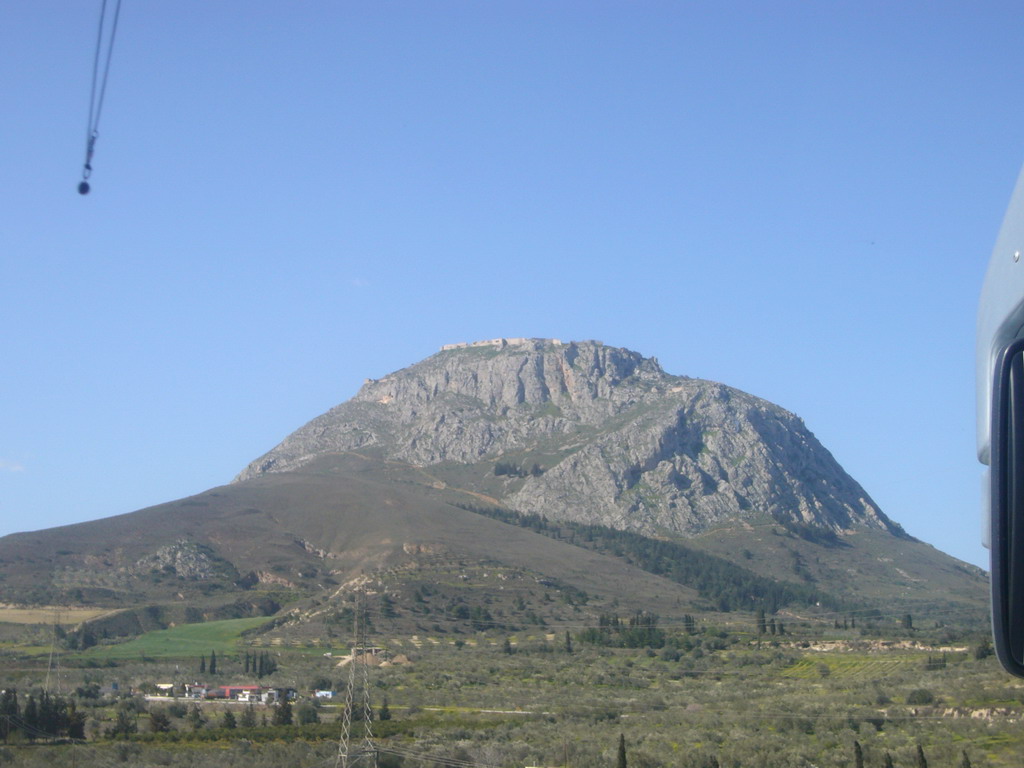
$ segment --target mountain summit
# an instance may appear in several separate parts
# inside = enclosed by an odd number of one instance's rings
[[[719,383],[667,374],[655,359],[595,341],[572,342],[538,339],[499,339],[448,346],[429,358],[377,380],[367,380],[355,397],[309,422],[240,473],[235,483],[271,473],[295,471],[324,456],[354,452],[427,468],[439,484],[456,487],[520,512],[541,514],[550,519],[594,523],[645,533],[692,536],[726,523],[768,517],[786,526],[803,526],[831,534],[871,528],[905,538],[902,528],[885,516],[861,486],[846,473],[797,416],[769,402]]]
[[[592,341],[568,343],[536,339],[501,339],[451,346],[416,364],[364,385],[355,396],[296,431],[225,486],[115,517],[0,538],[0,601],[47,605],[82,603],[120,609],[94,631],[120,636],[181,622],[275,614],[289,636],[313,639],[325,612],[338,612],[360,589],[390,596],[408,632],[431,626],[466,631],[461,613],[489,610],[512,626],[584,620],[622,605],[680,619],[687,613],[802,605],[811,610],[844,602],[909,606],[984,616],[985,574],[908,536],[882,512],[793,413],[722,384],[666,374],[655,359]],[[441,612],[426,620],[422,600],[427,590]],[[528,600],[540,584],[544,598]]]

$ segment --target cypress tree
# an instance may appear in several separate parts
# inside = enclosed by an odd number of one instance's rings
[[[862,748],[858,741],[856,739],[854,742],[854,752],[855,768],[864,768],[864,758]]]
[[[620,737],[618,746],[617,761],[617,768],[627,768],[627,760],[624,734],[620,733]]]
[[[3,690],[0,694],[0,735],[6,744],[8,736],[12,729],[11,722],[11,718],[17,718],[20,713],[19,705],[15,688]]]
[[[885,753],[884,768],[894,768],[894,766],[891,755],[888,751]]]
[[[67,718],[67,734],[69,738],[85,740],[85,727],[86,719],[84,713],[78,712],[73,700],[68,703]]]
[[[193,703],[189,709],[186,718],[193,731],[197,731],[200,730],[206,721],[197,703]]]
[[[200,659],[199,670],[200,674],[205,674],[206,670],[206,660],[205,655],[201,655]]]
[[[57,735],[65,729],[65,714],[66,704],[59,698],[50,696],[49,692],[43,691],[40,695],[38,710],[38,728],[49,735]]]
[[[253,705],[250,703],[242,714],[239,721],[239,725],[244,728],[252,728],[256,726],[256,719]]]
[[[38,705],[33,695],[30,695],[24,707],[21,717],[26,729],[38,729],[39,725],[38,720]],[[33,738],[30,734],[28,738]]]
[[[209,672],[211,675],[216,674],[216,669],[217,663],[215,651],[211,651],[210,659],[209,664]]]
[[[278,704],[274,712],[272,720],[272,725],[291,725],[293,722],[293,714],[291,704],[286,695]]]
[[[917,749],[916,764],[917,768],[928,768],[928,764],[921,745],[917,743]]]

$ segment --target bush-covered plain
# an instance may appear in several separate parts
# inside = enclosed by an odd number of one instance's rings
[[[382,767],[426,766],[416,755],[495,766],[617,766],[619,736],[623,734],[629,768],[868,766],[917,766],[919,745],[930,767],[1017,766],[1024,751],[1024,685],[1004,675],[979,635],[940,646],[940,631],[894,642],[792,623],[785,636],[759,634],[746,628],[702,622],[690,628],[664,627],[657,648],[587,642],[587,628],[509,634],[499,631],[373,638],[397,663],[369,669],[371,706],[379,713],[385,703],[390,719],[372,721]],[[68,656],[57,674],[44,657],[4,656],[0,679],[3,689],[17,689],[23,701],[43,686],[47,671],[85,717],[87,742],[76,746],[33,741],[14,730],[0,750],[0,765],[25,766],[281,766],[332,765],[337,754],[342,704],[313,702],[313,688],[344,689],[350,668],[338,665],[343,646],[327,657],[321,649],[273,647],[278,667],[262,684],[297,689],[292,725],[275,724],[275,708],[234,703],[144,699],[138,692],[154,690],[154,683],[202,679],[193,647],[181,657],[107,655],[102,665],[88,664],[89,655]],[[221,636],[226,627],[206,627],[210,639],[219,638],[217,673],[204,675],[211,684],[247,683],[243,659],[252,640],[238,634],[234,648]],[[358,721],[351,730],[355,741],[364,733]]]

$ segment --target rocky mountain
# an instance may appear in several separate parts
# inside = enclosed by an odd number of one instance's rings
[[[862,487],[846,473],[797,416],[762,399],[718,383],[667,374],[655,359],[593,341],[565,343],[538,339],[501,339],[446,347],[428,359],[378,380],[368,380],[355,397],[313,420],[250,465],[235,480],[239,482],[273,472],[295,471],[319,456],[354,451],[431,468],[440,479],[483,494],[508,508],[549,518],[601,524],[645,533],[692,536],[729,521],[766,515],[776,521],[839,533],[868,527],[902,537],[902,529],[883,514]]]
[[[899,608],[975,627],[987,615],[985,574],[906,535],[844,471],[794,413],[719,383],[666,374],[654,359],[597,342],[503,339],[445,348],[428,359],[364,385],[355,397],[308,423],[244,470],[232,483],[190,497],[102,520],[0,538],[0,603],[90,604],[117,609],[93,635],[121,636],[184,621],[271,614],[280,632],[316,634],[326,615],[341,615],[356,590],[372,589],[404,631],[470,631],[489,613],[504,628],[587,622],[607,611],[646,610],[668,618],[719,611],[789,611],[789,617],[884,605],[883,618]],[[435,607],[427,619],[421,598],[428,592]]]

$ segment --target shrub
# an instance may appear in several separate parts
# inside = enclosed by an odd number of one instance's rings
[[[929,705],[935,702],[935,695],[928,689],[921,688],[912,690],[907,697],[907,703],[914,705]]]

